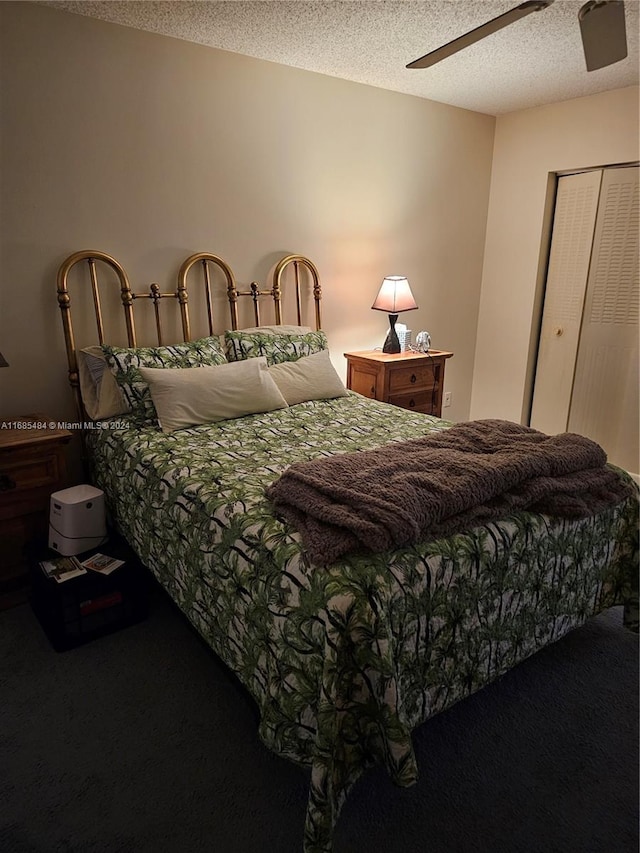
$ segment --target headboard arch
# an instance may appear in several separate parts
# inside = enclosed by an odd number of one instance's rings
[[[104,344],[104,325],[96,265],[96,261],[103,262],[115,272],[119,282],[127,332],[127,337],[131,346],[135,346],[135,330],[132,307],[133,301],[130,283],[126,272],[116,259],[106,253],[96,250],[81,250],[71,255],[60,265],[57,276],[57,300],[61,312],[68,367],[68,379],[73,391],[78,412],[82,419],[84,409],[80,393],[78,369],[75,341],[71,312],[71,299],[68,288],[69,273],[75,265],[87,260],[99,343]]]
[[[276,266],[273,275],[273,296],[277,306],[280,306],[283,274],[289,266],[293,266],[295,279],[297,317],[298,325],[302,325],[300,267],[306,268],[310,273],[313,284],[313,296],[314,300],[316,329],[321,329],[321,313],[320,306],[322,295],[318,271],[315,265],[307,258],[301,255],[291,254],[280,260]],[[275,321],[281,324],[281,317]]]
[[[58,303],[61,310],[65,339],[68,348],[75,349],[73,329],[70,312],[71,301],[68,289],[68,277],[71,270],[75,265],[85,260],[88,262],[99,343],[104,344],[104,328],[96,265],[96,261],[104,262],[113,269],[119,279],[129,341],[135,341],[135,330],[132,311],[132,293],[128,277],[126,272],[116,259],[106,253],[95,250],[83,250],[70,255],[60,266],[57,276],[57,285]]]
[[[184,340],[190,340],[191,336],[188,309],[188,289],[187,285],[189,273],[196,264],[201,264],[205,291],[209,335],[214,335],[210,268],[210,264],[216,266],[222,271],[225,278],[228,297],[230,304],[232,328],[237,329],[237,310],[234,316],[231,300],[237,300],[237,292],[234,275],[229,265],[217,255],[201,251],[190,256],[182,263],[178,274],[177,297],[181,307],[183,324]]]

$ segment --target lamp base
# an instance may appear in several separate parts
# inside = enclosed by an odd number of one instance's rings
[[[390,328],[383,347],[383,353],[393,354],[400,353],[401,349],[400,343],[395,328],[395,324],[399,314],[389,314]]]

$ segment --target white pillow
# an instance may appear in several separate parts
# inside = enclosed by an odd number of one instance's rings
[[[285,362],[269,366],[269,371],[279,389],[289,406],[309,400],[329,399],[347,395],[347,391],[331,362],[328,350],[324,350],[301,358],[296,361]]]
[[[142,377],[148,384],[152,400],[163,432],[170,432],[195,425],[240,417],[245,415],[285,408],[287,404],[270,374],[265,356],[253,359],[221,365],[189,368],[139,368]]]
[[[105,419],[128,412],[129,408],[107,363],[101,346],[92,346],[81,349],[76,352],[80,390],[83,403],[86,413],[92,420],[96,421]]]

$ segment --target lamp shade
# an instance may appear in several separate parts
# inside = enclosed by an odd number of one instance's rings
[[[403,276],[388,276],[384,278],[372,309],[383,311],[390,314],[397,314],[404,311],[413,310],[418,308],[411,291],[407,278]]]

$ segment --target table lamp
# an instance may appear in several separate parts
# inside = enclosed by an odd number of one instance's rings
[[[411,291],[407,278],[403,276],[388,276],[384,278],[372,309],[388,312],[389,316],[390,329],[383,347],[383,353],[399,353],[401,349],[395,326],[399,312],[413,310],[418,308]]]

